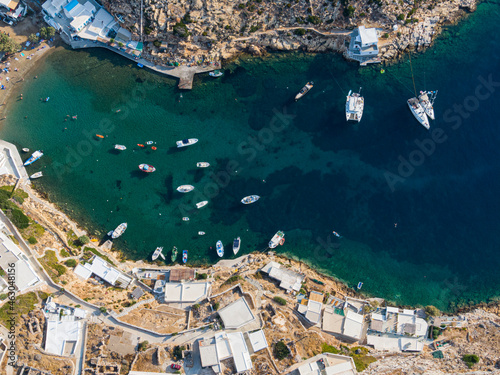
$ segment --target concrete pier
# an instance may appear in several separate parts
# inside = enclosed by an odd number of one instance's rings
[[[29,176],[24,166],[24,164],[18,151],[16,146],[3,140],[0,140],[0,174],[11,174],[20,180],[20,184],[26,183],[30,183]]]
[[[161,74],[164,74],[173,77],[179,78],[179,83],[178,87],[181,89],[192,89],[194,74],[205,73],[221,68],[219,65],[195,66],[187,66],[183,65],[175,67],[171,67],[159,66],[143,58],[136,58],[118,49],[98,41],[80,40],[76,41],[70,40],[64,33],[60,33],[66,43],[70,44],[73,49],[90,48],[95,48],[99,47],[107,49],[120,55],[132,61],[137,64],[141,64],[145,67]]]

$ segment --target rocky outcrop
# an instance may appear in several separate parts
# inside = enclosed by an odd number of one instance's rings
[[[476,0],[445,0],[437,4],[434,0],[422,0],[416,8],[413,1],[387,2],[380,0],[353,0],[314,2],[299,0],[256,0],[252,1],[230,0],[144,0],[142,37],[146,42],[168,42],[168,51],[161,51],[151,43],[147,43],[145,54],[164,61],[184,63],[225,59],[244,52],[259,55],[268,50],[288,51],[301,49],[310,52],[341,51],[349,37],[350,30],[360,24],[381,28],[381,43],[382,58],[386,60],[397,58],[401,52],[407,49],[422,49],[428,47],[439,32],[441,24],[453,22],[468,12],[475,10]],[[141,36],[140,23],[140,0],[102,0],[111,13],[121,15],[125,21],[122,25],[130,29],[138,40]]]

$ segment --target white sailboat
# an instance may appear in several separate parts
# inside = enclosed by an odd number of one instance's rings
[[[408,99],[407,103],[412,113],[419,123],[427,129],[431,128],[429,122],[426,112],[422,106],[417,98],[416,92],[416,88],[414,78],[411,59],[411,52],[409,55],[410,66],[415,95],[415,97]]]
[[[415,98],[409,98],[407,102],[410,109],[414,116],[421,125],[428,129],[430,128],[429,120],[428,119],[424,109],[423,108],[420,104],[417,98],[413,97]]]
[[[423,108],[426,114],[430,119],[434,120],[435,118],[434,110],[433,105],[438,91],[421,91],[419,96],[418,97],[418,98],[420,104]]]
[[[352,90],[350,90],[347,96],[345,114],[346,112],[346,121],[355,121],[360,122],[363,114],[364,106],[364,99],[361,95],[361,86],[358,93],[352,93]]]

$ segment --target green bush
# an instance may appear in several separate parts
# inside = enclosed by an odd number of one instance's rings
[[[184,24],[188,24],[193,22],[193,20],[189,12],[187,12],[184,16],[182,21],[183,21]]]
[[[3,293],[1,294],[0,295],[0,300],[2,300],[2,301],[6,299],[8,296],[7,294]]]
[[[107,311],[108,310],[104,307],[100,307],[99,309],[102,314],[105,314]]]
[[[148,341],[144,341],[138,344],[138,351],[144,351],[148,348],[149,344],[149,342]]]
[[[217,302],[212,305],[214,310],[217,311],[219,309],[220,305],[220,304],[221,303]]]
[[[38,242],[36,238],[32,236],[31,235],[28,239],[29,244],[33,245],[37,243]]]
[[[273,299],[273,300],[281,305],[283,305],[283,306],[287,304],[287,301],[281,297],[277,296],[276,295]]]
[[[182,357],[182,351],[186,350],[184,346],[175,346],[173,350],[173,355],[176,360],[180,360]]]
[[[405,19],[405,15],[404,14],[400,14],[396,17],[398,18],[396,19],[401,21]]]
[[[439,309],[434,306],[430,305],[429,305],[425,307],[425,313],[428,315],[435,317],[440,315],[441,313]]]
[[[174,35],[176,35],[180,37],[185,37],[189,35],[189,32],[187,27],[184,23],[180,22],[174,25],[173,30]]]
[[[55,264],[53,267],[57,272],[59,277],[65,274],[67,270],[65,266],[59,264]]]
[[[307,17],[307,22],[312,24],[317,25],[321,23],[321,21],[320,17],[311,15]]]
[[[473,354],[467,354],[463,356],[462,359],[466,364],[469,368],[472,368],[474,364],[478,363],[479,362],[479,358],[477,355]]]
[[[280,360],[284,359],[288,357],[290,353],[290,351],[286,344],[282,341],[280,341],[275,344],[273,352],[274,356],[279,360]]]
[[[32,33],[32,34],[29,35],[28,40],[30,42],[34,44],[38,43],[39,39],[39,37]]]
[[[299,29],[295,29],[294,32],[295,35],[301,36],[305,35],[307,31],[306,30],[302,28],[297,28]]]
[[[78,244],[81,246],[83,246],[89,243],[90,241],[89,237],[85,235],[81,236],[77,239]]]
[[[348,7],[344,8],[343,15],[348,18],[352,18],[353,17],[355,12],[355,8],[353,6],[349,5]]]
[[[322,353],[328,353],[339,354],[341,351],[335,347],[327,344],[328,343],[323,343],[321,349],[322,347]]]
[[[74,259],[68,259],[67,261],[66,259],[65,265],[69,267],[76,267],[77,263],[78,262]]]
[[[208,278],[208,275],[205,273],[200,273],[202,274],[197,273],[196,278],[198,280],[204,280]]]
[[[158,48],[161,47],[161,42],[159,40],[155,40],[154,42],[153,40],[153,45]]]
[[[30,222],[29,219],[21,210],[17,209],[13,209],[9,212],[11,214],[7,213],[6,214],[17,228],[23,230],[21,229],[25,229],[29,226]]]
[[[60,256],[66,258],[64,257],[69,257],[70,255],[65,249],[61,249],[60,252]]]

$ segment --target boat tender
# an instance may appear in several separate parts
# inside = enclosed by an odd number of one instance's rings
[[[244,197],[241,201],[241,203],[246,204],[250,204],[255,202],[259,200],[260,198],[260,196],[256,195],[252,195],[250,196]]]
[[[219,70],[214,70],[216,71],[209,72],[209,76],[216,78],[222,76],[223,74],[223,72]]]
[[[183,217],[182,220],[185,221],[189,221],[190,220],[189,217]]]
[[[25,153],[29,153],[30,149],[29,151],[29,148],[22,148],[22,151]]]
[[[223,257],[224,253],[224,247],[221,241],[219,239],[216,244],[217,254],[219,257]]]
[[[124,233],[127,228],[128,224],[125,222],[126,223],[122,223],[113,231],[111,231],[107,234],[113,239],[115,239],[119,237]]]
[[[178,192],[185,193],[192,191],[194,188],[194,186],[190,185],[182,185],[177,188],[177,190]]]
[[[425,112],[425,111],[419,102],[417,98],[413,97],[415,98],[409,98],[407,102],[410,109],[412,113],[419,123],[427,129],[429,129],[430,128],[429,121]]]
[[[239,252],[241,244],[241,240],[240,237],[237,237],[233,242],[233,252],[235,255]]]
[[[284,238],[285,235],[283,231],[278,231],[273,237],[269,243],[269,248],[274,249],[272,248],[276,248]]]
[[[347,96],[345,112],[347,121],[355,121],[360,122],[363,114],[364,106],[364,98],[360,95],[361,89],[360,87],[359,93],[352,93],[352,90],[350,90]]]
[[[295,97],[295,101],[299,100],[300,99],[310,91],[313,87],[314,83],[311,81],[310,81],[303,87]]]
[[[201,235],[205,235],[205,232],[201,231],[200,232],[199,230],[198,235],[203,236]]]
[[[205,168],[210,166],[211,165],[207,162],[198,162],[197,165],[198,168]]]
[[[178,148],[183,147],[189,146],[194,144],[198,142],[198,139],[192,138],[191,139],[187,139],[181,140],[176,142],[176,144]]]
[[[26,166],[31,164],[39,159],[43,156],[43,151],[39,150],[36,150],[32,155],[24,164]]]
[[[113,147],[117,150],[126,150],[126,146],[117,144]]]
[[[208,204],[208,201],[201,201],[203,202],[196,203],[196,207],[199,209],[203,207]]]
[[[155,172],[156,168],[151,165],[147,164],[140,164],[139,167],[140,170],[147,173],[151,173]]]
[[[31,175],[30,178],[30,179],[34,179],[39,178],[43,176],[43,174],[40,170],[40,172],[37,172]]]

